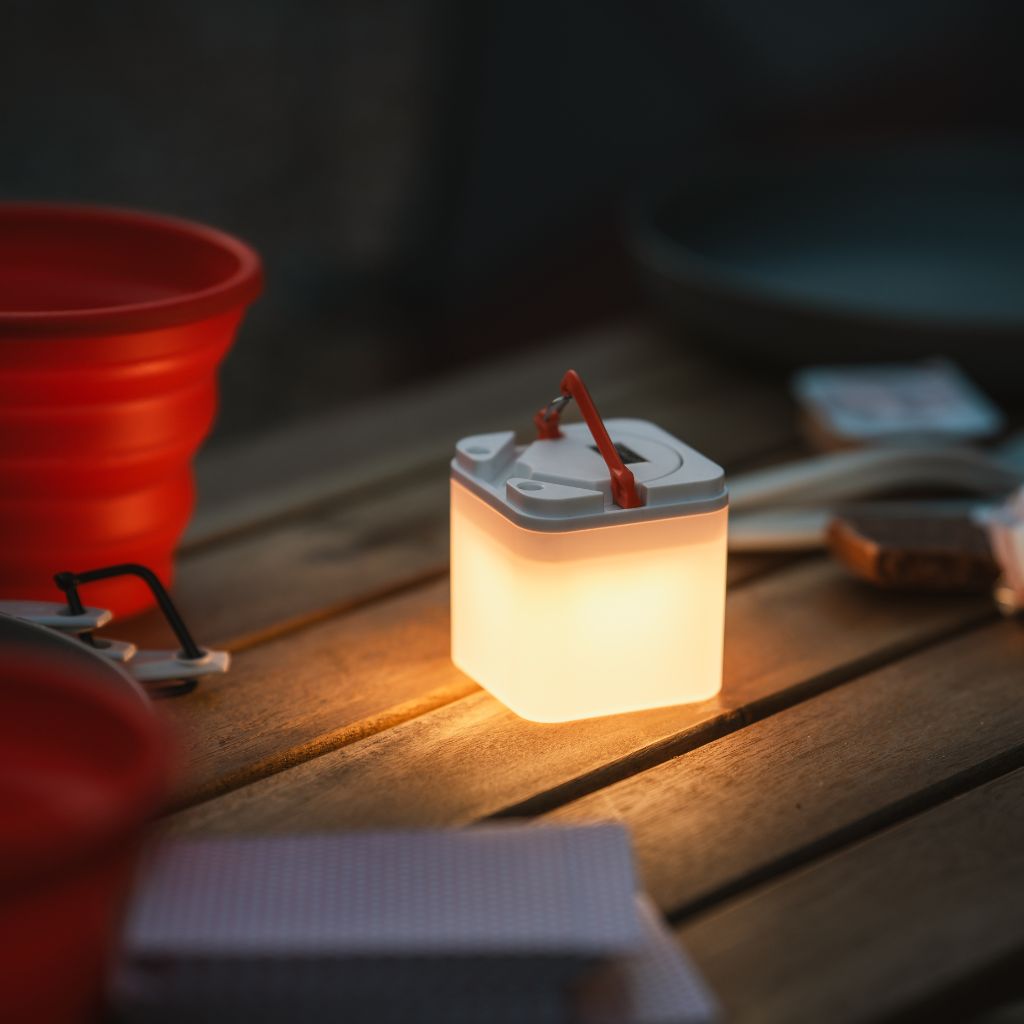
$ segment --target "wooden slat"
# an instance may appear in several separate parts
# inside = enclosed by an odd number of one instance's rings
[[[1024,770],[1019,769],[684,924],[677,933],[724,1004],[729,1020],[768,1022],[814,1021],[851,1022],[882,1019],[906,1010],[1011,957],[1024,963]]]
[[[1024,758],[1024,701],[1020,700],[1024,646],[1024,630],[1003,621],[930,648],[559,809],[551,818],[564,821],[619,820],[630,828],[644,886],[666,913],[685,914],[730,894],[939,800],[952,792]]]
[[[196,809],[185,821],[193,829],[312,828],[373,824],[453,824],[495,814],[525,802],[530,811],[567,799],[740,726],[747,717],[792,702],[873,667],[990,613],[986,604],[975,600],[910,599],[879,594],[848,580],[830,563],[818,559],[754,582],[736,592],[728,602],[725,683],[721,697],[700,704],[563,725],[538,725],[520,720],[481,691]],[[274,655],[259,674],[277,681],[277,694],[259,703],[257,720],[247,707],[248,680],[225,680],[217,688],[222,723],[202,723],[220,736],[230,729],[238,739],[206,751],[203,763],[193,768],[192,793],[209,794],[223,775],[255,777],[267,752],[342,725],[334,708],[358,691],[361,709],[378,700],[381,710],[392,705],[394,662],[400,663],[403,684],[415,673],[423,693],[466,684],[448,661],[447,587],[440,585],[306,632],[301,688],[295,700],[279,663],[290,656],[293,644],[268,645],[251,656]],[[275,707],[289,707],[287,742],[274,732]],[[258,739],[249,734],[261,722]],[[297,750],[291,761],[309,755]],[[402,700],[415,691],[402,689]]]

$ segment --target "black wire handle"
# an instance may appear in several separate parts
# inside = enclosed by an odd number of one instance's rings
[[[208,653],[197,645],[166,589],[152,570],[140,564],[125,563],[79,573],[61,572],[54,576],[55,583],[65,595],[70,614],[82,614],[84,610],[78,591],[80,585],[123,575],[134,575],[146,583],[156,599],[169,625],[174,632],[181,646],[181,656],[190,660],[200,660]]]

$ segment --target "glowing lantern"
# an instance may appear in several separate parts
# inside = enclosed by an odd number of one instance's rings
[[[721,685],[726,556],[727,498],[722,468],[650,422],[628,419],[602,421],[577,373],[570,370],[562,381],[561,395],[535,416],[539,439],[519,447],[512,431],[468,437],[458,442],[451,466],[451,515],[452,659],[457,666],[522,717],[539,722],[555,722],[702,700],[717,694]],[[575,397],[587,423],[559,427],[558,414]]]

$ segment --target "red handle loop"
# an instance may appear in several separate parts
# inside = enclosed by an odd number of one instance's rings
[[[610,438],[599,413],[585,385],[577,372],[571,369],[565,373],[560,386],[560,396],[538,411],[534,417],[539,439],[556,439],[563,436],[559,424],[560,412],[571,399],[575,400],[599,450],[609,469],[613,501],[624,509],[639,507],[643,504],[637,490],[634,475],[625,465]]]

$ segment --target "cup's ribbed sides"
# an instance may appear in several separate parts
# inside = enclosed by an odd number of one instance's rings
[[[233,338],[241,314],[240,310],[194,324],[131,335],[64,339],[4,339],[0,345],[0,499],[0,596],[54,600],[60,596],[51,579],[56,571],[77,571],[120,562],[142,562],[170,585],[173,550],[186,526],[195,501],[191,461],[211,426],[217,409],[216,371]],[[118,615],[132,614],[153,604],[147,590],[135,579],[90,584],[86,598],[90,604],[111,608]]]

